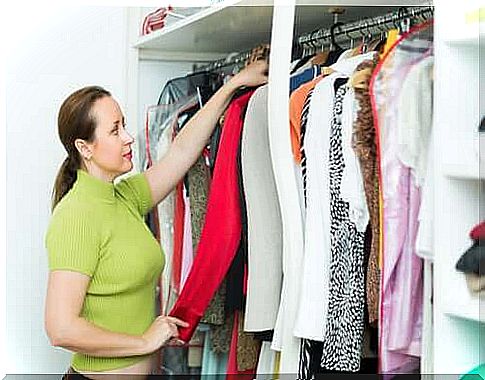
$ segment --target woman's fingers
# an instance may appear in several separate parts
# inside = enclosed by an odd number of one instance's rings
[[[189,325],[188,323],[179,319],[175,317],[166,316],[165,319],[169,322],[181,327],[188,327]]]

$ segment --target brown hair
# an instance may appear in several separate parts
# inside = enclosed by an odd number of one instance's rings
[[[59,137],[68,155],[62,164],[57,174],[53,190],[52,199],[52,210],[72,187],[77,178],[77,170],[81,168],[82,161],[79,153],[74,143],[76,139],[82,139],[89,142],[93,142],[96,125],[96,120],[91,111],[94,104],[98,99],[111,95],[108,91],[98,86],[89,86],[80,89],[71,94],[63,103],[60,108],[58,116],[58,129]]]

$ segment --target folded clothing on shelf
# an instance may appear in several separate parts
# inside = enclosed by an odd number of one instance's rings
[[[467,279],[467,284],[471,292],[485,292],[485,221],[475,226],[470,232],[470,237],[473,241],[472,246],[467,249],[457,262],[455,268],[466,275]]]
[[[456,264],[456,269],[461,272],[466,273],[473,273],[481,276],[485,275],[485,221],[483,221],[471,229],[469,236],[473,241],[472,246],[465,251]]]
[[[173,8],[169,6],[170,7],[163,7],[159,8],[154,11],[149,13],[144,19],[142,27],[142,35],[146,35],[154,31],[162,28],[165,24],[165,20],[168,11],[169,11]]]

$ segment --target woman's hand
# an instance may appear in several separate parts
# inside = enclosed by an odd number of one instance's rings
[[[157,350],[169,341],[178,338],[178,326],[184,327],[188,327],[188,323],[174,317],[166,316],[158,316],[146,332],[142,336],[146,343],[145,351],[148,353],[151,353]]]
[[[260,59],[251,63],[233,77],[230,81],[233,85],[237,88],[244,86],[251,87],[260,86],[258,85],[266,84],[268,80],[268,64],[264,59]]]

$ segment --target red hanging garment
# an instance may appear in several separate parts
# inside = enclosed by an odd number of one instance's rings
[[[241,212],[240,208],[236,158],[243,125],[243,113],[254,90],[252,90],[232,101],[227,111],[222,132],[209,195],[205,222],[192,268],[182,291],[170,314],[189,323],[189,328],[179,328],[181,340],[188,342],[211,300],[226,274],[236,253],[241,237]]]

